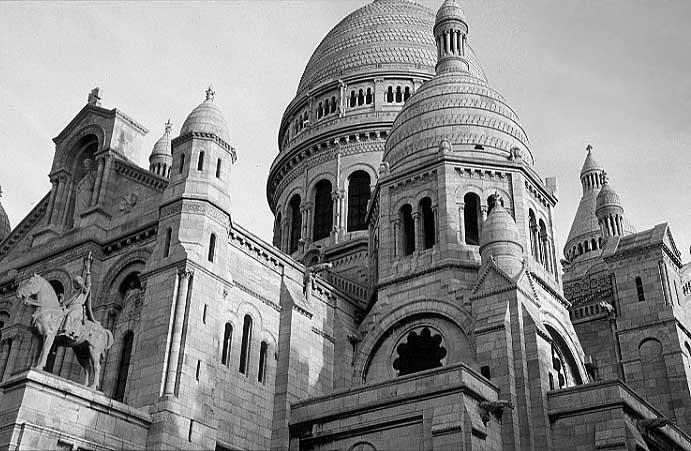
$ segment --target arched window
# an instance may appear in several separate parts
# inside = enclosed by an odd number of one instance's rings
[[[180,157],[180,161],[179,174],[182,174],[184,169],[185,161],[185,155],[183,152]]]
[[[479,229],[480,207],[480,200],[478,195],[473,193],[467,193],[464,197],[464,220],[465,240],[466,244],[475,245],[479,245]]]
[[[316,241],[329,236],[333,225],[333,204],[331,196],[332,186],[330,181],[326,180],[321,180],[316,184],[315,189],[314,212],[313,240]]]
[[[591,249],[593,250],[597,250],[597,241],[593,238],[591,241]]]
[[[349,105],[351,108],[356,106],[356,97],[354,89],[351,93],[349,103]]]
[[[328,97],[324,102],[324,115],[329,115],[330,113],[330,105]]]
[[[220,178],[221,176],[222,161],[220,158],[217,160],[216,173],[216,178]]]
[[[360,89],[358,95],[357,102],[358,106],[360,106],[364,104],[364,93],[362,89]]]
[[[428,249],[433,247],[436,241],[436,234],[434,213],[431,204],[431,199],[428,197],[424,197],[420,202],[420,212],[422,216],[423,233],[424,241],[424,249]]]
[[[640,369],[639,377],[641,387],[647,401],[667,415],[671,410],[671,390],[668,372],[664,354],[664,348],[662,344],[659,340],[652,338],[647,338],[640,343],[639,347]]]
[[[208,261],[210,262],[214,262],[215,255],[216,239],[216,235],[212,233],[210,236],[209,242],[208,257]]]
[[[166,232],[164,244],[164,258],[169,256],[172,237],[172,229],[167,227]]]
[[[530,235],[531,253],[534,258],[539,260],[538,233],[538,227],[535,212],[531,209],[529,209],[529,225]],[[575,254],[575,247],[574,252]]]
[[[367,104],[371,104],[373,99],[371,98],[373,97],[372,95],[371,88],[367,88],[365,100],[366,105]]]
[[[406,101],[410,98],[411,94],[410,89],[409,87],[405,87],[403,100]]]
[[[400,218],[402,226],[402,233],[403,255],[411,255],[415,249],[415,230],[414,221],[412,215],[412,207],[408,203],[400,208]]]
[[[337,98],[333,97],[331,99],[331,113],[333,113],[337,111],[336,103],[336,99]]]
[[[402,101],[402,91],[400,86],[399,85],[396,89],[395,99],[396,103],[401,103]]]
[[[289,253],[294,253],[298,248],[298,244],[301,236],[302,220],[300,209],[301,200],[300,196],[296,194],[291,199],[289,204],[290,224],[291,225],[289,235],[290,240],[289,245]]]
[[[546,225],[541,218],[538,223],[539,227],[540,254],[540,262],[549,270],[551,270],[550,260],[550,250]]]
[[[546,324],[545,326],[552,339],[552,370],[556,376],[556,380],[559,386],[553,388],[561,388],[583,384],[576,362],[566,342],[556,329]],[[552,378],[552,383],[554,386],[554,379]]]
[[[600,236],[598,239],[598,248],[600,248],[601,250],[602,246],[602,239]]]
[[[432,333],[428,327],[424,327],[421,331],[412,331],[408,333],[406,341],[396,346],[396,352],[398,356],[393,362],[393,368],[398,371],[398,376],[400,376],[443,366],[442,360],[447,356],[447,349],[442,345],[442,338],[440,334]]]
[[[266,365],[268,346],[266,342],[262,341],[260,345],[259,361],[258,368],[258,374],[257,376],[258,382],[263,383],[265,382],[266,372]]]
[[[244,319],[243,328],[239,369],[240,373],[247,375],[247,371],[249,367],[249,350],[251,337],[252,321],[251,317],[249,315],[245,315]]]
[[[578,255],[582,255],[583,253],[583,248],[582,243],[579,243],[578,246]]]
[[[360,170],[355,172],[349,177],[348,193],[347,231],[366,230],[366,215],[368,202],[370,198],[370,176],[364,171]]]
[[[584,248],[584,252],[589,252],[590,250],[590,244],[588,240],[585,240],[583,244]]]
[[[197,167],[197,171],[201,171],[203,170],[204,160],[204,151],[201,151],[199,154]]]
[[[645,300],[645,295],[641,277],[637,277],[635,278],[635,282],[637,293],[639,303],[640,302],[644,302]]]
[[[116,401],[123,401],[127,382],[128,373],[130,365],[131,356],[133,341],[133,331],[128,331],[123,338],[121,355],[113,397]]]
[[[393,103],[394,99],[393,89],[392,86],[389,86],[387,91],[385,95],[386,95],[386,102],[389,103]]]
[[[318,119],[322,118],[324,114],[323,106],[322,102],[319,102],[318,107],[317,113],[318,117]]]
[[[231,349],[232,331],[232,326],[229,322],[225,324],[224,333],[222,348],[221,363],[226,366],[229,366],[230,360]]]
[[[274,239],[273,243],[275,247],[281,249],[282,243],[282,216],[280,212],[279,212],[276,217],[275,223],[274,234]]]

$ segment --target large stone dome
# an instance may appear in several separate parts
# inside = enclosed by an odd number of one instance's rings
[[[529,149],[527,136],[519,122],[518,117],[500,94],[471,72],[455,71],[440,74],[424,84],[406,104],[394,122],[383,157],[393,170],[402,165],[419,163],[427,155],[435,155],[442,140],[450,141],[454,151],[473,158],[507,159],[517,154],[533,165],[533,156]]]
[[[433,75],[437,57],[435,43],[432,31],[435,21],[434,12],[423,6],[407,0],[375,0],[375,1],[351,13],[331,30],[322,41],[313,54],[306,67],[297,89],[298,94],[324,83],[360,73],[369,74],[380,72],[407,70],[415,70]],[[468,56],[472,74],[484,80],[485,76],[471,49]]]
[[[228,124],[221,110],[214,102],[214,97],[215,93],[211,87],[206,93],[206,100],[196,107],[188,116],[183,124],[180,132],[180,136],[184,135],[192,131],[204,133],[210,133],[215,135],[227,143],[230,143],[230,134]]]

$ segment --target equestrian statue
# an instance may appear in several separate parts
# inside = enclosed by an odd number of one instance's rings
[[[33,306],[35,310],[32,316],[32,330],[42,338],[40,357],[34,367],[44,369],[51,349],[54,343],[72,348],[79,362],[86,374],[84,385],[95,390],[100,378],[102,361],[107,351],[113,344],[112,333],[95,320],[91,307],[90,297],[91,291],[91,265],[93,257],[91,253],[84,259],[83,275],[74,277],[73,282],[74,294],[65,301],[58,297],[49,282],[35,272],[30,278],[21,282],[17,290],[17,295],[27,305]]]

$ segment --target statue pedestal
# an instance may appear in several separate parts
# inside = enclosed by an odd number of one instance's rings
[[[0,449],[24,450],[43,449],[62,449],[61,446],[88,449],[144,449],[151,421],[150,415],[146,412],[108,398],[102,394],[44,372],[32,369],[14,376],[0,385]]]

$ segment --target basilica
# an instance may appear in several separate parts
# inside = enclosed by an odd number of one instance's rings
[[[454,0],[445,0],[436,13],[409,0],[376,0],[345,17],[327,34],[311,56],[278,128],[278,151],[267,177],[266,196],[275,219],[271,244],[234,222],[229,185],[237,156],[227,121],[210,86],[178,131],[168,122],[152,150],[142,147],[147,129],[120,109],[104,107],[98,87],[90,92],[86,104],[56,137],[52,168],[45,168],[53,187],[14,228],[0,205],[0,449],[113,450],[119,449],[238,450],[691,450],[691,263],[684,262],[666,222],[639,232],[629,220],[614,186],[625,175],[607,171],[597,160],[598,149],[588,146],[583,167],[568,183],[581,183],[583,193],[564,249],[555,246],[553,213],[557,200],[556,179],[538,174],[527,134],[507,100],[489,84],[473,48],[468,19]],[[149,154],[148,168],[133,163]]]

